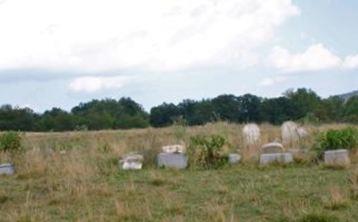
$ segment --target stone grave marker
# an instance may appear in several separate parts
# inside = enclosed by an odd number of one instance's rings
[[[144,159],[142,155],[136,154],[129,154],[125,156],[119,161],[119,162],[121,169],[126,170],[138,170],[142,169],[143,161]]]
[[[15,169],[13,165],[14,164],[6,163],[4,164],[0,164],[0,175],[13,175],[15,173]]]
[[[329,150],[324,152],[324,161],[326,165],[335,166],[345,166],[350,164],[349,152],[345,149],[341,149],[337,150]]]
[[[282,153],[284,149],[283,145],[281,143],[275,142],[271,142],[273,143],[268,143],[263,145],[261,148],[261,152],[262,154],[275,153]]]

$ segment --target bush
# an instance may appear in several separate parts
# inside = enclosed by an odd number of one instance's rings
[[[209,136],[196,136],[190,138],[191,142],[189,148],[189,155],[192,159],[190,163],[207,169],[210,168],[217,168],[227,163],[227,157],[222,154],[222,150],[225,144],[227,143],[225,138],[219,135],[213,135]]]
[[[320,133],[317,138],[316,149],[321,153],[326,150],[345,149],[352,149],[357,148],[358,144],[358,128],[348,127],[347,128],[339,130],[329,130],[325,132]]]
[[[10,131],[11,132],[6,132],[1,135],[0,136],[0,151],[19,151],[21,148],[21,138],[20,134],[16,132]]]

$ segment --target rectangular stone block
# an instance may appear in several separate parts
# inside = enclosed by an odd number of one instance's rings
[[[188,159],[186,155],[181,153],[159,153],[157,157],[157,163],[158,167],[172,168],[179,169],[184,169],[187,167],[188,163]]]
[[[14,166],[12,164],[8,163],[4,164],[1,164],[0,167],[0,175],[13,175],[15,172]]]
[[[121,169],[126,170],[138,170],[142,169],[143,156],[138,154],[129,154],[122,158],[119,162]]]
[[[184,145],[178,144],[174,144],[176,145],[171,145],[163,146],[162,148],[162,152],[167,153],[185,153],[186,151],[186,149]]]
[[[338,150],[333,150],[325,151],[324,154],[324,161],[326,165],[339,166],[345,166],[350,164],[349,152],[345,149],[340,149]]]
[[[280,163],[285,164],[293,162],[293,155],[290,153],[270,153],[268,154],[261,154],[260,159],[260,165],[265,165],[273,163]]]
[[[228,155],[228,159],[229,163],[233,165],[236,164],[240,163],[241,159],[241,155],[240,154],[232,153]]]

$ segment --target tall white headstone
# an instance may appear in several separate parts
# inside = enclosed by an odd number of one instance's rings
[[[256,144],[260,142],[260,129],[258,125],[253,123],[249,123],[251,124],[246,124],[243,128],[242,132],[244,140],[244,143],[247,145],[252,145]]]
[[[281,129],[282,140],[283,144],[288,145],[288,144],[291,145],[291,144],[296,142],[300,140],[299,139],[298,128],[299,128],[297,124],[291,121],[287,121],[282,124]]]

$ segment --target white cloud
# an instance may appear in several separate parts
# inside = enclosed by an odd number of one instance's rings
[[[358,68],[358,53],[357,55],[347,56],[344,61],[343,64],[343,68],[348,69],[354,69]]]
[[[70,90],[74,92],[81,92],[90,93],[102,90],[117,89],[121,88],[125,84],[129,81],[128,77],[119,76],[111,77],[102,77],[88,76],[84,76],[86,77],[82,77],[76,78],[70,82],[69,87]]]
[[[288,78],[287,76],[276,76],[272,77],[265,78],[261,81],[260,81],[258,85],[261,86],[269,86],[285,82]]]
[[[31,68],[39,69],[80,71],[93,72],[134,68],[157,70],[178,70],[187,68],[214,65],[228,65],[243,66],[257,63],[255,49],[273,38],[275,29],[289,18],[299,14],[299,9],[289,0],[161,0],[75,0],[31,0],[11,0],[0,6],[0,70]]]
[[[316,44],[308,47],[304,52],[295,54],[290,53],[288,50],[280,47],[275,47],[272,51],[269,57],[269,65],[274,67],[285,72],[315,71],[333,68],[338,68],[341,66],[342,62],[341,58],[340,58],[326,48],[321,44]]]

